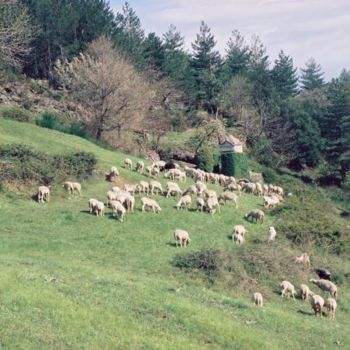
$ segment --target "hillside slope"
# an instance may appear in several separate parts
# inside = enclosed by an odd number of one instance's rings
[[[222,208],[222,213],[212,216],[191,211],[175,211],[176,198],[156,197],[162,208],[161,214],[141,213],[138,195],[135,214],[127,215],[124,224],[112,217],[109,209],[103,218],[90,215],[87,209],[88,198],[95,197],[103,200],[111,185],[104,180],[104,172],[112,165],[118,165],[124,183],[150,179],[122,168],[123,154],[105,150],[85,140],[28,124],[0,119],[0,144],[23,143],[53,154],[82,150],[92,152],[98,157],[98,173],[91,179],[83,183],[83,196],[68,197],[60,185],[53,186],[51,203],[40,205],[31,199],[35,187],[30,186],[22,193],[0,192],[0,261],[1,265],[0,280],[0,345],[7,349],[240,349],[321,349],[350,348],[349,290],[347,283],[340,287],[339,307],[335,321],[314,317],[307,303],[282,299],[278,293],[278,281],[284,277],[297,285],[313,274],[299,268],[300,273],[289,260],[270,271],[262,271],[261,278],[255,279],[242,275],[246,284],[234,286],[236,270],[214,281],[199,272],[186,272],[174,266],[173,261],[177,254],[183,255],[203,248],[222,249],[236,257],[253,255],[255,250],[264,258],[280,251],[294,257],[297,253],[282,236],[275,245],[268,246],[265,241],[267,228],[275,223],[269,215],[263,225],[251,224],[244,221],[243,216],[249,209],[261,207],[261,198],[243,194],[238,211],[230,203]],[[234,246],[229,238],[233,224],[245,224],[249,231],[246,246]],[[181,250],[174,247],[172,233],[175,228],[188,229],[192,239],[190,246]],[[267,305],[262,309],[255,308],[249,301],[253,290],[262,291]],[[350,263],[345,258],[325,257],[323,259],[350,270]]]

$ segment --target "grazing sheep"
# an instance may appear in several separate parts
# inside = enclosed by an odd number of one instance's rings
[[[209,212],[209,213],[213,215],[215,212],[217,208],[220,214],[221,213],[220,206],[220,205],[217,198],[215,197],[211,197],[207,200],[206,207]]]
[[[275,241],[276,235],[277,235],[276,231],[274,227],[269,227],[268,232],[268,242],[272,242]]]
[[[150,187],[151,195],[154,195],[154,190],[156,190],[156,194],[164,192],[163,191],[163,189],[161,183],[157,181],[152,180],[151,182],[150,180]]]
[[[134,195],[134,194],[137,190],[137,184],[125,184],[124,186],[124,190],[129,193],[133,195]]]
[[[303,264],[305,266],[310,266],[310,258],[308,254],[309,253],[304,253],[300,256],[295,258],[295,263]]]
[[[257,222],[263,223],[264,221],[265,216],[264,212],[259,209],[256,209],[251,211],[244,216],[244,217],[248,222],[251,219],[253,222],[255,218],[256,223]]]
[[[117,168],[118,167],[112,166],[110,170],[110,171],[109,175],[112,176],[119,176],[119,172]]]
[[[268,209],[271,209],[277,206],[279,203],[280,202],[278,198],[276,197],[267,196],[263,196],[263,206]]]
[[[192,199],[190,195],[186,195],[182,196],[176,205],[177,210],[182,209],[180,208],[185,208],[190,209],[190,208],[192,204]]]
[[[223,201],[225,205],[227,200],[232,201],[235,203],[236,210],[238,207],[238,196],[234,193],[230,191],[224,191],[219,197],[219,201]]]
[[[296,293],[294,285],[288,281],[282,281],[280,285],[281,289],[282,287],[282,291],[281,295],[282,297],[286,296],[288,297],[292,296],[294,300],[295,299],[295,295]]]
[[[322,309],[324,305],[324,299],[320,296],[315,294],[311,294],[309,298],[311,306],[315,313],[315,316],[319,315],[322,316]]]
[[[176,247],[185,247],[191,242],[188,232],[180,229],[176,229],[174,233],[174,238],[176,242]]]
[[[97,216],[104,216],[105,207],[103,202],[98,201],[95,207],[94,208],[94,212],[96,215]]]
[[[192,185],[184,191],[184,195],[188,195],[197,194],[198,191],[195,185]]]
[[[38,187],[37,198],[39,203],[44,203],[44,201],[49,202],[50,198],[50,185],[49,187],[45,186],[40,186]]]
[[[124,167],[127,169],[131,170],[132,168],[132,161],[128,158],[127,157],[124,161]]]
[[[252,297],[252,300],[254,304],[260,307],[263,307],[263,297],[261,293],[257,292],[255,292]]]
[[[241,235],[236,233],[233,233],[232,236],[232,241],[239,245],[243,244],[245,240],[244,241],[244,236]]]
[[[76,192],[80,195],[81,195],[81,184],[77,182],[74,182],[72,183],[73,187],[73,193]]]
[[[315,271],[316,273],[319,277],[321,279],[331,280],[331,274],[329,270],[322,268],[316,268]]]
[[[112,209],[113,217],[116,213],[118,216],[120,221],[123,222],[126,212],[126,210],[124,206],[118,201],[111,201],[110,204]]]
[[[247,193],[255,193],[256,191],[256,184],[254,183],[246,183],[243,188],[243,190]]]
[[[90,215],[93,212],[95,212],[95,207],[97,206],[98,202],[98,200],[93,198],[90,198],[88,202],[88,204]]]
[[[63,184],[64,189],[65,189],[70,193],[68,194],[73,194],[73,183],[68,181]]]
[[[202,195],[203,192],[207,190],[207,188],[206,184],[201,181],[197,181],[196,183],[196,187],[198,192],[198,195]]]
[[[150,208],[152,209],[154,213],[159,213],[161,210],[160,206],[158,204],[155,200],[147,198],[148,197],[143,197],[141,198],[142,208],[142,212],[146,211],[145,210],[145,208]]]
[[[156,167],[160,169],[160,170],[164,168],[166,164],[166,163],[167,162],[163,161],[159,160],[161,161],[157,161],[152,164],[153,167]]]
[[[177,183],[171,182],[167,182],[166,186],[167,190],[166,197],[170,197],[170,195],[174,194],[178,195],[182,195],[183,192],[182,191],[178,185]]]
[[[237,234],[242,236],[243,238],[247,232],[247,231],[243,225],[234,225],[233,229],[232,234]]]
[[[154,166],[147,166],[146,169],[146,173],[147,173],[152,176],[155,176],[159,175],[160,171],[160,169],[158,167]]]
[[[313,294],[313,293],[307,285],[303,284],[301,284],[300,287],[301,291],[300,292],[301,299],[305,301],[306,300],[308,300],[309,296]]]
[[[328,312],[328,317],[329,317],[334,320],[335,318],[335,312],[337,307],[337,303],[335,299],[333,298],[328,298],[326,301],[325,306]]]
[[[203,198],[199,197],[196,199],[197,211],[199,211],[203,212],[203,211],[205,207],[205,202]]]
[[[215,190],[208,190],[208,189],[203,192],[205,198],[209,199],[210,198],[218,198],[217,193]]]
[[[137,186],[137,190],[141,193],[148,195],[149,193],[149,184],[145,181],[140,181],[138,185]]]
[[[122,191],[121,190],[118,194],[117,192],[116,199],[114,199],[118,201],[122,204],[123,204],[125,208],[129,211],[134,212],[135,200],[135,199],[130,193]]]
[[[328,280],[322,279],[317,280],[313,279],[310,279],[309,282],[314,284],[318,286],[321,290],[329,292],[333,298],[337,299],[337,286],[332,282]]]
[[[138,162],[137,160],[135,171],[141,174],[142,174],[142,173],[144,169],[144,162],[140,160]]]
[[[116,193],[117,193],[122,190],[119,188],[121,187],[115,186],[113,187],[112,187],[111,191],[115,192]]]
[[[107,206],[110,206],[110,202],[113,200],[116,200],[117,198],[117,196],[120,191],[118,192],[112,191],[108,191],[106,195],[107,195]]]

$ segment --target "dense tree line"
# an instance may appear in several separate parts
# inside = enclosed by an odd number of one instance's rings
[[[220,54],[216,48],[215,36],[205,22],[200,23],[199,31],[189,52],[184,46],[184,38],[173,24],[161,37],[154,33],[146,34],[139,18],[131,6],[126,2],[119,13],[114,14],[106,0],[64,0],[59,2],[52,0],[2,0],[12,4],[11,13],[21,13],[26,19],[26,27],[30,18],[33,30],[26,30],[30,34],[19,48],[18,54],[11,52],[18,68],[21,61],[23,71],[29,76],[49,79],[53,84],[59,79],[54,68],[57,61],[71,60],[85,50],[90,44],[101,36],[106,37],[117,52],[118,62],[131,63],[135,69],[132,81],[142,78],[153,84],[151,89],[157,96],[152,103],[147,103],[147,114],[152,114],[158,125],[163,125],[164,118],[173,118],[172,122],[191,125],[198,123],[198,111],[205,111],[209,119],[219,119],[227,126],[237,128],[259,160],[270,165],[285,164],[297,169],[321,165],[325,175],[334,174],[344,178],[350,169],[350,73],[344,70],[338,78],[326,83],[321,66],[314,59],[310,59],[301,70],[299,75],[291,56],[282,51],[272,63],[265,46],[256,35],[248,43],[238,30],[234,30],[227,42],[225,54]],[[4,8],[0,8],[0,31],[5,31],[10,22],[4,20]],[[0,62],[11,62],[2,48],[0,42]],[[31,40],[30,51],[27,46],[29,36]],[[166,127],[172,124],[165,123]]]

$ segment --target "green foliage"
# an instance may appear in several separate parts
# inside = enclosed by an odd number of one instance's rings
[[[254,156],[257,161],[261,164],[263,164],[271,168],[278,168],[281,162],[281,160],[278,154],[273,150],[270,142],[268,138],[263,136],[256,141],[250,151],[251,155]]]
[[[302,89],[307,90],[313,90],[317,88],[321,88],[324,84],[324,74],[320,65],[312,58],[306,62],[305,67],[306,68],[301,69],[302,74],[301,75],[300,82],[301,80]]]
[[[55,182],[63,181],[68,176],[72,176],[76,178],[86,178],[91,176],[97,162],[95,156],[91,153],[80,152],[71,154],[50,156],[42,152],[37,151],[24,145],[18,144],[0,146],[0,160],[3,164],[0,170],[0,181],[21,182],[26,183],[31,182],[35,182],[39,184],[49,184]]]
[[[237,153],[231,152],[233,153],[223,153],[221,156],[221,165],[222,167],[221,172],[226,175],[228,176],[232,176],[240,178],[245,177],[248,175],[248,164],[246,156],[242,153]]]
[[[213,152],[212,146],[208,143],[203,143],[201,147],[198,150],[196,156],[196,163],[199,169],[201,169],[208,172],[212,172],[214,167]]]
[[[31,113],[24,109],[23,109],[16,107],[2,107],[0,111],[0,117],[21,122],[29,122],[31,119]]]

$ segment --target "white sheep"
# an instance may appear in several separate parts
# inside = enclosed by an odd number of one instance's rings
[[[253,222],[254,218],[256,222],[258,222],[263,223],[264,221],[265,215],[263,211],[259,209],[256,209],[251,211],[245,215],[245,218],[248,222],[250,218]]]
[[[203,198],[199,197],[196,199],[197,211],[199,211],[203,212],[203,211],[205,207],[205,202]]]
[[[246,228],[242,225],[234,225],[232,233],[233,234],[241,235],[243,238],[247,232]]]
[[[88,204],[90,215],[93,212],[95,212],[95,209],[98,203],[98,200],[93,198],[90,198],[88,202]]]
[[[309,299],[309,296],[314,294],[307,285],[303,284],[300,285],[300,291],[301,289],[300,293],[301,299],[304,300],[304,301]]]
[[[146,169],[146,173],[148,173],[150,175],[155,176],[159,175],[160,171],[160,169],[158,167],[154,166],[147,166]]]
[[[185,195],[181,197],[176,205],[176,207],[178,210],[182,208],[185,208],[190,209],[190,208],[192,204],[192,199],[190,195]]]
[[[73,193],[76,192],[80,195],[81,195],[81,184],[77,182],[74,182],[72,183],[73,187]]]
[[[96,215],[97,216],[104,216],[105,207],[103,202],[98,201],[95,207],[94,208],[94,212]]]
[[[119,176],[119,172],[117,168],[118,167],[112,166],[109,173],[109,176],[113,177],[114,176]]]
[[[176,229],[174,233],[174,238],[176,242],[176,247],[186,247],[190,242],[191,241],[189,235],[187,231],[179,229]]]
[[[117,193],[116,196],[115,200],[119,201],[120,203],[124,205],[125,208],[129,211],[134,212],[135,199],[129,192],[121,191]]]
[[[149,184],[145,181],[140,181],[138,185],[137,186],[137,190],[141,193],[148,195],[149,193]]]
[[[149,188],[150,186],[151,195],[154,195],[154,190],[156,190],[156,194],[164,192],[163,191],[163,189],[161,183],[157,181],[152,180],[151,182],[150,180]]]
[[[111,191],[118,193],[120,190],[121,192],[121,188],[117,186],[113,186],[115,187],[112,187]]]
[[[268,242],[271,242],[275,241],[275,240],[277,233],[274,227],[269,227],[268,232]]]
[[[124,161],[124,167],[127,169],[131,170],[132,168],[132,160],[128,158],[127,157]]]
[[[210,198],[218,198],[217,193],[215,190],[210,190],[208,189],[203,192],[205,198],[209,199]]]
[[[135,171],[141,174],[142,174],[143,170],[144,170],[144,166],[145,166],[143,161],[139,160],[138,162],[137,160]]]
[[[197,181],[196,184],[195,183],[198,193],[198,195],[202,195],[207,189],[207,187],[205,183],[201,181]]]
[[[226,201],[233,201],[235,204],[236,210],[238,207],[238,196],[234,193],[230,191],[224,191],[219,197],[219,201],[223,201],[225,205]]]
[[[182,191],[178,185],[177,183],[171,182],[167,182],[166,186],[167,190],[166,197],[171,197],[169,196],[173,194],[182,195],[183,192]]]
[[[232,241],[239,245],[243,244],[245,240],[244,238],[245,237],[241,235],[236,233],[233,233],[232,236]]]
[[[322,316],[322,309],[324,305],[324,300],[321,296],[314,294],[313,294],[309,296],[310,303],[315,313],[315,316],[319,315]]]
[[[256,184],[255,189],[255,194],[259,196],[262,196],[264,192],[263,187],[261,183],[256,183],[255,186]]]
[[[66,181],[63,185],[64,189],[66,189],[67,190],[69,194],[73,194],[73,183],[68,181]]]
[[[304,253],[300,256],[295,258],[295,263],[299,263],[304,265],[305,266],[310,266],[310,258],[308,254],[309,253]]]
[[[286,296],[288,297],[292,296],[294,300],[295,299],[295,295],[296,293],[294,285],[288,281],[282,281],[280,285],[281,289],[282,287],[282,291],[281,295],[282,297]]]
[[[159,213],[161,210],[160,206],[158,204],[155,200],[145,197],[143,197],[141,198],[142,208],[142,212],[146,211],[145,210],[145,208],[150,208],[152,209],[154,213]]]
[[[197,194],[198,191],[195,185],[191,185],[191,186],[187,188],[184,192],[185,195],[193,195]]]
[[[117,198],[117,194],[121,191],[116,192],[114,191],[108,191],[106,195],[107,197],[107,206],[109,206],[111,201],[114,200],[118,199]]]
[[[337,299],[337,286],[332,282],[328,280],[322,279],[317,280],[313,279],[310,279],[309,282],[314,284],[318,286],[321,290],[329,292],[333,298]]]
[[[263,307],[263,297],[261,293],[257,292],[255,292],[254,294],[253,292],[252,300],[254,304],[260,307]]]
[[[217,198],[215,197],[211,197],[207,200],[206,207],[209,213],[214,214],[216,210],[217,208],[218,210],[218,212],[221,213],[220,206],[220,205]]]
[[[335,299],[333,298],[329,298],[326,300],[325,307],[327,308],[328,314],[329,317],[334,320],[335,318],[335,312],[337,307],[337,303]]]
[[[116,200],[110,202],[110,204],[112,209],[113,217],[116,213],[118,216],[120,221],[123,222],[126,212],[126,210],[124,206],[118,201],[114,201]]]
[[[38,188],[37,197],[39,204],[40,202],[44,203],[44,201],[49,202],[50,200],[50,186],[39,186]]]
[[[134,194],[137,190],[137,184],[124,184],[124,190],[129,193],[133,195],[134,195]]]

